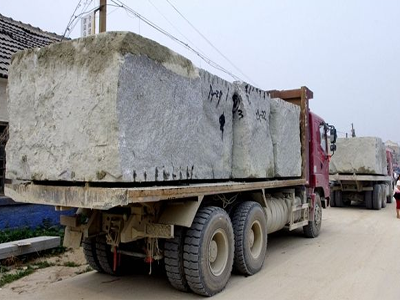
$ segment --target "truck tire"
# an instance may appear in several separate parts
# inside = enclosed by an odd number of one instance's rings
[[[247,201],[240,204],[235,210],[232,221],[235,240],[235,244],[234,269],[241,274],[249,276],[255,274],[261,269],[265,260],[267,245],[267,224],[265,212],[259,203],[252,201]]]
[[[386,186],[385,184],[381,184],[381,200],[382,206],[380,207],[385,208],[386,206],[387,199],[386,194]]]
[[[173,239],[166,239],[164,246],[164,262],[166,274],[169,281],[172,286],[176,289],[181,291],[186,292],[190,291],[190,288],[185,277],[184,270],[183,254],[186,229],[185,228],[176,226]]]
[[[199,209],[193,222],[191,228],[187,231],[185,239],[183,260],[184,262],[184,271],[187,282],[192,291],[200,295],[209,296],[216,294],[224,289],[231,275],[232,268],[234,257],[234,238],[232,224],[227,212],[221,208],[211,206]]]
[[[371,191],[365,191],[364,196],[365,204],[367,209],[372,209],[373,207],[372,198],[373,200],[373,192]]]
[[[375,183],[373,191],[372,204],[372,208],[376,210],[380,210],[382,207],[382,198],[381,185]]]
[[[329,203],[331,207],[335,207],[336,206],[335,199],[335,191],[330,190],[332,191],[330,191],[330,196]]]
[[[321,228],[322,220],[322,207],[320,195],[317,192],[315,198],[314,216],[314,220],[310,220],[307,225],[303,227],[303,231],[305,236],[309,238],[314,238],[318,236]]]
[[[113,254],[111,251],[111,246],[106,243],[106,239],[104,235],[96,237],[96,254],[99,264],[104,272],[110,275],[116,275],[114,276],[120,275],[119,269],[118,267],[116,271],[113,270]]]
[[[334,199],[335,197],[335,203],[337,207],[344,207],[344,204],[342,196],[343,196],[342,191],[338,190],[337,190],[333,193],[335,193]]]
[[[389,185],[389,195],[387,197],[387,203],[392,203],[393,201],[393,185],[391,182]]]
[[[82,244],[83,252],[87,262],[91,268],[101,273],[104,273],[104,270],[102,269],[96,254],[96,240],[94,239],[85,238],[82,242]]]

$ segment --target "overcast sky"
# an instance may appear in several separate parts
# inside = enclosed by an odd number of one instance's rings
[[[333,1],[309,0],[253,0],[242,1],[228,0],[123,0],[125,4],[146,18],[203,53],[238,77],[264,90],[298,88],[304,85],[310,88],[315,94],[309,105],[313,111],[338,128],[340,137],[350,132],[352,122],[358,136],[376,136],[400,143],[400,0],[373,1],[369,0],[337,0]],[[14,19],[57,34],[63,34],[79,0],[1,0],[0,13]],[[196,66],[203,68],[232,82],[232,77],[212,68],[196,55],[160,33],[121,8],[115,7],[112,1],[108,0],[107,31],[123,30],[135,32],[161,43],[191,59]],[[172,5],[229,60],[225,59],[174,9]],[[92,10],[99,1],[82,1],[75,14],[81,13],[85,3],[89,4],[87,10]],[[70,33],[71,38],[80,38],[80,21]]]

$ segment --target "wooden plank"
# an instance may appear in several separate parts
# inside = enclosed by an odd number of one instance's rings
[[[57,247],[60,245],[60,237],[46,236],[37,237],[5,243],[0,244],[0,259],[4,259],[7,258],[31,253],[49,249]]]

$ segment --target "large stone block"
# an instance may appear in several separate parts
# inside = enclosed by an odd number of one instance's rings
[[[387,168],[385,147],[380,138],[374,137],[356,137],[354,138],[339,138],[337,141],[337,149],[331,159],[330,164],[330,173],[333,174],[339,173],[356,174],[368,174],[387,175]]]
[[[266,92],[255,88],[247,84],[235,82],[235,92],[233,100],[233,160],[232,173],[234,178],[270,178],[274,177],[274,162],[273,149],[269,125],[270,111],[270,98]]]
[[[57,44],[44,48],[25,51],[15,56],[10,69],[9,83],[10,139],[7,145],[7,176],[12,179],[97,181],[126,182],[159,181],[197,179],[228,179],[231,175],[232,153],[232,84],[194,67],[189,60],[154,42],[131,33],[107,33],[88,38]]]
[[[301,154],[300,127],[300,107],[296,105],[277,98],[271,99],[271,114],[269,122],[273,146],[273,150],[275,173],[275,177],[296,177],[301,176],[301,165],[302,161]]]

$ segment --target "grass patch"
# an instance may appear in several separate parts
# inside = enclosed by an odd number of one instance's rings
[[[66,261],[68,262],[64,262],[63,266],[70,267],[78,267],[81,265],[71,261]]]
[[[31,265],[36,269],[41,269],[53,266],[55,266],[55,264],[54,263],[50,263],[47,261],[44,261],[40,262],[36,262]]]
[[[27,276],[31,274],[35,271],[32,267],[28,267],[25,269],[18,270],[14,273],[11,273],[3,274],[0,279],[0,287],[4,287],[3,286],[19,279],[23,277]]]
[[[41,225],[36,228],[32,229],[29,227],[23,227],[15,229],[5,229],[0,231],[0,243],[12,242],[13,241],[36,237],[41,236],[60,236],[62,241],[64,234],[64,229],[60,226],[52,225],[51,221],[47,219],[44,219]]]

